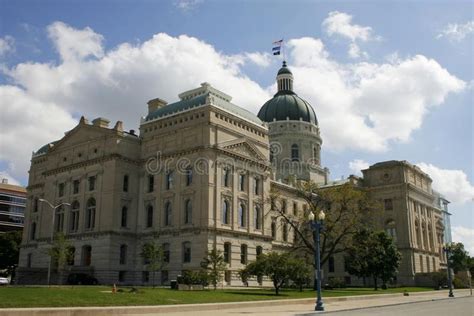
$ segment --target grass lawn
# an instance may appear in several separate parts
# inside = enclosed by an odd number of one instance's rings
[[[109,306],[158,305],[181,304],[226,302],[284,299],[311,298],[316,296],[314,290],[305,290],[301,292],[296,290],[284,289],[277,297],[272,289],[252,289],[246,290],[236,289],[193,291],[181,291],[158,288],[139,288],[139,293],[129,293],[129,288],[122,288],[125,292],[110,294],[111,288],[102,286],[64,286],[60,287],[6,287],[0,288],[0,308],[29,307],[59,307],[82,306]],[[406,287],[375,291],[367,288],[352,288],[323,291],[323,297],[375,294],[400,293],[406,290],[410,292],[428,291],[432,288]]]

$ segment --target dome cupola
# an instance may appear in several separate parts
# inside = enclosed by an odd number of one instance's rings
[[[302,120],[318,126],[317,118],[314,110],[309,103],[298,96],[293,90],[293,74],[287,66],[286,61],[283,61],[283,65],[279,70],[276,78],[278,90],[274,97],[265,103],[259,111],[258,116],[261,120],[267,122],[293,120],[297,121]]]

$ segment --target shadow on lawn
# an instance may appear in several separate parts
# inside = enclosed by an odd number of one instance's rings
[[[281,294],[277,295],[273,292],[264,293],[260,292],[255,292],[247,291],[243,292],[234,291],[230,292],[225,292],[227,293],[237,295],[248,296],[246,295],[254,296],[258,296],[277,297],[283,297],[288,296],[290,295],[283,293],[279,293]]]

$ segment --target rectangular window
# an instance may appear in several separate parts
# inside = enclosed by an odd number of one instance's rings
[[[162,245],[163,251],[163,261],[167,263],[171,262],[170,261],[170,244],[168,243],[166,243]]]
[[[183,261],[184,263],[188,263],[191,262],[191,244],[188,242],[184,242],[183,245]]]
[[[121,245],[120,247],[119,264],[123,265],[126,264],[127,254],[127,246],[125,245]]]
[[[243,244],[242,246],[241,244],[241,261],[240,259],[241,264],[247,264],[247,245]]]
[[[239,187],[240,191],[245,191],[245,174],[240,174],[239,177]]]
[[[298,206],[296,202],[294,202],[293,205],[293,215],[294,215],[296,216],[298,212]]]
[[[129,177],[128,175],[124,175],[123,180],[123,192],[128,192],[129,186]]]
[[[89,186],[89,191],[93,191],[95,190],[96,182],[96,176],[92,176],[88,178]]]
[[[257,195],[259,194],[260,190],[260,180],[259,178],[255,178],[254,181],[254,194]]]
[[[77,194],[79,193],[80,185],[80,180],[74,180],[73,183],[73,194]]]
[[[331,272],[335,272],[335,262],[334,257],[330,256],[332,257],[329,257],[328,264],[328,271]]]
[[[162,285],[167,283],[169,280],[169,274],[167,270],[162,270],[161,273],[161,283]]]
[[[124,282],[126,277],[126,271],[119,271],[119,278],[118,276],[119,282]]]
[[[229,263],[230,263],[231,253],[231,244],[229,243],[225,243],[224,246],[224,262]]]
[[[123,228],[127,227],[128,211],[127,207],[123,207],[122,209],[121,218],[121,227]]]
[[[60,197],[64,196],[65,183],[59,183],[58,188],[58,196]]]
[[[392,199],[385,199],[384,202],[384,208],[386,211],[390,211],[393,210],[393,204]]]
[[[154,190],[154,175],[149,175],[148,178],[148,192],[153,192]]]
[[[27,267],[30,268],[31,268],[32,264],[32,253],[29,253],[27,256]]]
[[[142,271],[142,283],[148,283],[149,281],[149,271]]]

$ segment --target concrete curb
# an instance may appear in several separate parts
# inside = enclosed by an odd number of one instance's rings
[[[315,298],[305,298],[303,299],[296,299],[274,300],[220,303],[187,304],[171,305],[147,306],[115,306],[93,307],[74,307],[52,308],[16,308],[0,309],[0,316],[63,316],[67,316],[116,315],[139,314],[162,314],[177,312],[202,311],[211,311],[227,309],[270,306],[279,306],[301,304],[311,304],[315,302]],[[389,294],[379,294],[351,296],[333,297],[324,298],[325,303],[348,301],[380,299],[394,297],[403,297],[403,293],[393,293]],[[418,292],[410,293],[410,296],[433,296],[433,293],[441,293],[437,291],[429,291],[425,292]],[[401,302],[398,304],[411,303],[413,302]],[[430,301],[434,298],[430,298],[425,301]]]

